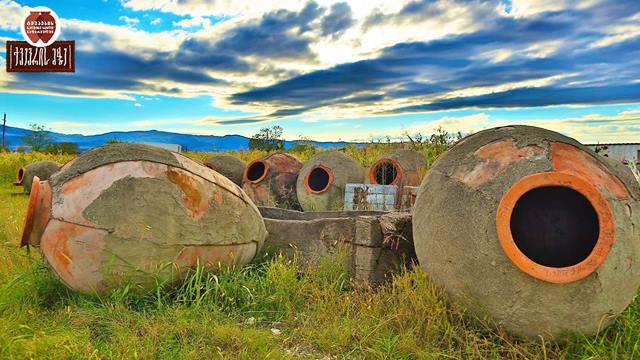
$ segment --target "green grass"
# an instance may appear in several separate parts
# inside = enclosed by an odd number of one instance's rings
[[[14,359],[27,358],[144,358],[227,358],[231,359],[296,358],[448,359],[523,358],[534,359],[555,358],[640,359],[640,301],[636,301],[612,326],[596,337],[586,338],[577,336],[562,346],[540,341],[518,341],[489,326],[481,319],[469,319],[463,310],[448,304],[442,290],[433,286],[421,271],[401,273],[387,285],[376,290],[355,288],[349,283],[345,270],[336,262],[327,261],[313,268],[267,253],[248,266],[214,275],[196,272],[179,287],[161,289],[151,294],[139,295],[122,288],[102,298],[82,296],[66,289],[45,266],[35,250],[17,249],[27,197],[10,185],[16,168],[40,155],[6,155],[0,155],[0,278],[0,358]]]

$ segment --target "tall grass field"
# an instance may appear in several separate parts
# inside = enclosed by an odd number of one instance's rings
[[[152,294],[142,295],[119,289],[102,298],[83,296],[66,289],[47,268],[36,249],[19,249],[18,244],[28,198],[12,182],[19,167],[37,160],[49,159],[63,163],[71,159],[68,155],[0,153],[0,359],[339,359],[640,359],[640,302],[637,298],[611,327],[592,337],[576,335],[563,345],[555,344],[542,338],[529,341],[518,340],[491,326],[488,320],[466,317],[465,310],[447,302],[443,291],[431,283],[426,275],[419,270],[399,274],[387,284],[376,289],[356,288],[350,283],[345,270],[337,263],[328,260],[310,269],[295,260],[285,260],[276,254],[264,253],[248,266],[215,274],[196,271],[177,288],[160,288]],[[343,150],[368,166],[392,145],[377,144],[361,148],[347,148]],[[304,161],[319,150],[309,147],[295,150],[294,155]],[[426,154],[430,164],[442,150],[431,146],[424,146],[419,149]],[[262,151],[246,151],[233,154],[247,161],[263,156]],[[187,154],[202,160],[211,155],[206,153]]]

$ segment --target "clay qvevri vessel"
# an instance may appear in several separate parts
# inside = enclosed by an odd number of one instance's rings
[[[242,182],[244,170],[246,166],[246,163],[240,159],[231,155],[223,155],[215,155],[210,158],[204,162],[204,165],[211,169],[216,171],[229,179],[237,185],[242,187]]]
[[[573,139],[548,130],[526,126],[508,126],[482,131],[464,139],[438,159],[423,181],[415,205],[413,219],[414,244],[421,266],[436,284],[443,286],[454,301],[467,304],[471,315],[490,317],[497,325],[518,336],[533,338],[540,336],[562,340],[570,333],[593,334],[607,325],[629,305],[640,285],[640,193],[635,178],[626,166],[600,156]]]
[[[222,266],[244,264],[252,260],[264,241],[266,232],[262,218],[257,208],[242,190],[222,175],[179,154],[146,145],[134,144],[114,144],[92,150],[69,162],[47,181],[34,181],[21,244],[37,246],[53,271],[68,287],[86,293],[100,293],[127,284],[133,284],[135,289],[151,290],[159,283],[180,281],[190,269],[200,265],[207,270],[215,270]]]
[[[302,167],[302,163],[297,159],[289,154],[281,153],[276,153],[254,161],[248,164],[243,175],[243,188],[252,200],[259,206],[284,207],[296,210],[300,208],[296,192],[296,184],[299,173]]]
[[[345,187],[347,183],[363,183],[365,175],[364,169],[359,163],[349,156],[340,152],[334,151],[327,151],[315,155],[308,160],[301,169],[297,182],[297,196],[302,208],[306,211],[317,211],[340,210],[344,208]]]
[[[16,180],[14,185],[23,187],[26,193],[30,193],[32,185],[33,178],[37,176],[41,180],[47,180],[52,175],[59,170],[61,165],[52,161],[39,161],[20,168],[16,173]]]
[[[369,169],[368,174],[368,179],[371,184],[386,185],[419,186],[423,176],[426,171],[426,159],[425,155],[417,151],[405,149],[401,149],[391,153],[383,155],[374,162]]]

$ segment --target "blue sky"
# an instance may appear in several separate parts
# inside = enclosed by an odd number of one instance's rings
[[[289,140],[302,137],[320,140],[365,140],[387,136],[397,138],[406,133],[430,133],[437,127],[465,133],[508,124],[528,124],[556,130],[585,142],[640,142],[640,3],[636,0],[505,0],[485,1],[461,0],[247,1],[158,0],[32,1],[0,0],[0,47],[6,40],[21,39],[18,22],[29,6],[49,6],[62,19],[60,40],[76,40],[76,74],[3,72],[0,76],[0,112],[7,112],[10,125],[24,127],[31,123],[43,124],[58,132],[91,134],[112,131],[154,129],[197,134],[254,134],[261,126],[282,125]]]

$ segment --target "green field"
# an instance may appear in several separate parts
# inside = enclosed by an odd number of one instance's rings
[[[227,358],[231,359],[294,358],[326,359],[339,358],[405,359],[566,358],[627,359],[640,358],[640,302],[637,298],[615,324],[595,337],[585,338],[577,335],[564,345],[553,344],[540,339],[536,341],[518,341],[491,327],[484,319],[471,319],[465,316],[465,311],[448,303],[441,289],[433,286],[421,271],[403,273],[379,289],[353,289],[340,265],[328,261],[310,270],[295,261],[286,261],[274,254],[265,254],[248,266],[216,275],[196,273],[178,288],[165,289],[143,296],[121,289],[103,298],[81,296],[66,289],[48,270],[35,249],[28,250],[17,248],[27,197],[11,184],[16,170],[22,165],[47,157],[63,163],[71,157],[36,154],[0,154],[0,340],[0,358],[14,359],[29,358],[127,358],[160,359]],[[365,165],[387,148],[381,145],[360,150],[347,150]],[[262,156],[259,151],[238,154],[246,160]],[[295,154],[304,160],[312,155],[316,150],[308,149]],[[424,148],[430,162],[440,150]],[[208,154],[189,154],[202,159]]]

